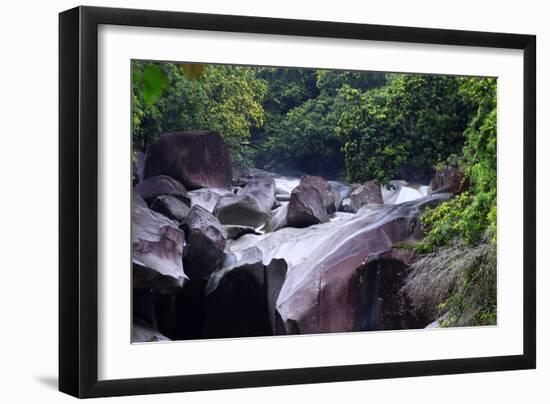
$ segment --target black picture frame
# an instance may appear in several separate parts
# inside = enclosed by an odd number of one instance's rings
[[[59,295],[59,390],[77,397],[95,397],[313,383],[524,369],[533,369],[536,365],[536,201],[535,137],[536,105],[536,36],[526,35],[373,25],[160,11],[87,7],[78,7],[59,14]],[[519,49],[524,51],[523,138],[524,145],[523,166],[524,173],[523,286],[523,355],[490,357],[274,370],[98,381],[98,268],[98,65],[98,28],[100,24],[319,37],[430,44]]]

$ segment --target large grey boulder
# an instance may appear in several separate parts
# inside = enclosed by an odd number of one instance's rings
[[[339,199],[339,195],[334,190],[330,183],[323,178],[318,176],[306,175],[301,180],[301,185],[305,184],[310,185],[314,188],[321,198],[322,204],[324,208],[328,214],[333,213],[336,209],[337,200]]]
[[[147,178],[134,186],[134,194],[144,199],[149,204],[151,204],[153,200],[159,196],[169,195],[178,199],[189,206],[190,204],[190,198],[185,188],[182,184],[170,177],[165,175],[161,175],[153,177]]]
[[[227,239],[227,235],[225,230],[217,218],[200,206],[194,206],[182,222],[181,227],[185,233],[187,242],[189,246],[188,253],[183,261],[187,272],[191,280],[208,280],[212,272],[221,267],[224,259],[224,250]]]
[[[384,204],[380,184],[376,181],[368,181],[363,184],[353,191],[350,195],[350,207],[352,212],[356,212],[362,207],[369,204]]]
[[[335,212],[338,202],[339,195],[329,183],[321,177],[315,176],[304,176],[299,185],[292,189],[288,202],[281,202],[281,206],[275,210],[272,217],[266,226],[266,230],[271,231],[275,231],[287,226],[301,228],[320,223],[325,223],[329,221],[329,214]]]
[[[179,181],[188,189],[206,188],[210,187],[230,189],[232,176],[232,168],[229,155],[223,139],[219,134],[209,131],[187,131],[189,132],[166,133],[161,135],[156,143],[150,144],[147,149],[145,169],[145,178],[165,174]]]
[[[432,207],[448,199],[450,194],[436,194],[415,201],[393,206],[385,205],[366,206],[353,215],[345,215],[329,222],[316,224],[303,228],[288,227],[260,235],[245,235],[229,244],[228,254],[239,255],[252,248],[260,249],[263,265],[279,258],[285,259],[289,269],[277,300],[276,323],[276,332],[285,334],[360,331],[368,327],[376,328],[391,325],[393,309],[391,305],[377,306],[384,314],[380,317],[372,317],[364,303],[367,296],[374,302],[379,302],[366,292],[366,284],[373,285],[368,276],[377,277],[376,265],[367,267],[367,263],[386,258],[384,254],[391,251],[395,243],[419,241],[424,235],[418,218],[425,207]],[[398,280],[405,267],[399,264],[394,256],[387,267],[389,277],[378,277],[382,300],[392,294],[392,289],[385,289],[384,279],[391,279],[394,274]]]
[[[151,209],[156,211],[168,217],[169,218],[180,222],[186,217],[190,210],[190,207],[184,203],[179,199],[171,195],[161,195],[154,199],[151,205]]]
[[[229,225],[238,225],[254,227],[258,227],[266,223],[271,216],[270,210],[260,203],[256,197],[248,193],[240,193],[242,194],[230,195],[221,197],[216,205],[213,213],[218,218],[221,223]]]
[[[348,197],[343,199],[340,205],[340,210],[343,212],[351,213],[355,213],[355,212],[352,207],[351,198]]]
[[[294,227],[306,227],[315,224],[328,222],[329,218],[325,206],[323,197],[315,186],[307,183],[301,184],[292,191],[289,203],[287,209],[287,226]]]
[[[271,176],[263,175],[250,175],[241,180],[246,180],[246,184],[242,187],[236,189],[234,194],[224,195],[218,201],[214,210],[214,214],[223,224],[256,227],[264,225],[271,217],[271,209],[276,205],[275,194],[275,182]]]
[[[276,203],[275,194],[275,182],[273,177],[264,175],[255,175],[250,177],[246,185],[237,191],[238,194],[249,194],[255,197],[264,210],[269,211],[273,208]]]
[[[235,189],[233,194],[221,196],[217,203],[213,213],[217,216],[221,223],[229,225],[237,225],[253,227],[258,227],[263,225],[271,218],[271,210],[277,202],[275,198],[275,185],[273,177],[264,175],[253,175],[246,177],[247,182],[243,187]]]
[[[182,259],[186,252],[187,246],[184,233],[179,229],[177,224],[164,216],[149,209],[140,197],[134,195],[134,202],[132,206],[132,250],[133,272],[133,284],[135,290],[144,290],[154,293],[172,293],[182,287],[187,278],[182,265]]]
[[[376,305],[380,298],[385,299],[395,291],[391,288],[371,299],[372,304],[367,304],[364,299],[371,293],[367,289],[378,277],[376,268],[372,270],[367,264],[373,259],[391,251],[395,243],[419,241],[424,235],[418,219],[423,209],[449,199],[450,194],[435,194],[415,201],[393,206],[382,206],[376,211],[360,211],[351,218],[317,225],[292,234],[287,228],[275,232],[272,237],[280,237],[280,244],[274,252],[263,250],[275,242],[266,236],[256,244],[263,251],[264,259],[286,256],[292,268],[287,275],[277,301],[277,311],[285,334],[293,334],[354,331],[369,329],[390,328],[396,323],[392,317],[393,307],[386,307],[388,313],[381,317],[373,314],[369,310],[379,310]],[[390,263],[389,271],[398,278],[402,276],[405,265]],[[246,246],[246,235],[232,247]],[[383,286],[385,277],[381,277],[379,287]]]
[[[199,206],[211,213],[213,212],[219,200],[222,196],[229,195],[233,194],[228,190],[220,189],[204,188],[191,191],[188,193],[191,200],[191,207]]]

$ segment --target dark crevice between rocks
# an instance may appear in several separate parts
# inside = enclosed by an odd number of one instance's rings
[[[132,316],[134,320],[153,329],[157,329],[157,321],[155,313],[155,303],[158,298],[158,294],[151,293],[144,291],[138,291],[134,290],[132,302]]]
[[[174,340],[191,339],[198,339],[202,338],[205,315],[205,302],[204,293],[206,282],[199,279],[190,281],[184,285],[181,291],[172,296],[164,296],[160,298],[155,306],[155,310],[158,321],[159,331],[169,338]]]
[[[272,335],[268,309],[268,301],[265,288],[263,265],[253,264],[244,266],[225,275],[214,292],[206,296],[206,313],[204,333],[204,338],[224,338],[258,336],[265,336]]]
[[[260,262],[240,266],[229,270],[221,276],[219,281],[213,290],[206,294],[205,305],[205,321],[203,333],[203,338],[224,338],[274,335],[282,332],[281,319],[277,319],[275,306],[278,296],[286,275],[287,267],[286,262],[281,259],[275,259],[267,266]]]
[[[414,309],[409,299],[401,290],[403,285],[410,270],[408,263],[400,259],[391,257],[391,253],[383,255],[370,257],[361,276],[364,282],[364,292],[361,299],[361,305],[364,316],[362,320],[361,329],[365,331],[380,330],[392,330],[424,328],[428,320]]]

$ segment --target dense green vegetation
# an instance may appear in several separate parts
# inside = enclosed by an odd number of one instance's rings
[[[496,181],[497,175],[496,146],[496,79],[465,79],[461,84],[460,93],[463,97],[472,100],[476,106],[476,111],[464,132],[465,139],[461,154],[453,163],[461,169],[469,179],[470,183],[469,191],[433,210],[428,210],[423,217],[423,221],[430,231],[423,243],[418,246],[419,251],[429,251],[438,246],[450,245],[458,239],[470,245],[476,245],[486,241],[496,242]]]
[[[458,246],[460,257],[456,260],[462,264],[458,272],[458,280],[450,293],[439,305],[440,312],[449,314],[443,325],[450,326],[469,324],[474,325],[485,325],[496,324],[497,309],[496,294],[496,277],[497,195],[497,161],[496,94],[497,88],[495,79],[470,79],[463,79],[459,91],[460,95],[474,103],[476,109],[464,132],[465,141],[460,154],[452,163],[458,166],[466,175],[470,183],[470,190],[462,194],[432,210],[428,210],[423,214],[422,221],[427,230],[427,237],[414,247],[420,252],[433,252],[440,255],[446,254],[449,246]],[[471,251],[482,251],[481,255],[464,254]]]
[[[265,113],[262,105],[267,89],[265,81],[258,78],[255,69],[248,67],[218,66],[207,66],[199,71],[193,70],[190,65],[140,63],[136,62],[133,67],[134,71],[133,89],[133,134],[134,150],[145,150],[148,143],[155,140],[161,133],[199,129],[207,129],[216,131],[222,134],[236,164],[251,163],[251,150],[248,145],[252,128],[263,126]],[[162,96],[155,91],[152,96],[145,90],[143,84],[148,82],[140,78],[139,71],[146,73],[149,69],[161,71],[165,78],[167,85],[161,90]],[[159,79],[155,82],[162,86],[164,82]]]
[[[289,175],[311,174],[358,183],[375,179],[383,183],[396,178],[427,184],[438,166],[451,165],[461,170],[469,181],[469,190],[434,209],[428,209],[421,218],[427,234],[425,239],[414,247],[420,254],[434,254],[452,248],[465,249],[483,245],[494,246],[464,267],[461,280],[464,288],[456,287],[440,304],[441,310],[451,314],[450,324],[459,324],[467,313],[477,313],[472,321],[482,324],[492,323],[496,316],[496,298],[490,282],[496,275],[495,253],[496,229],[496,79],[406,74],[391,74],[284,68],[134,62],[132,76],[133,137],[134,151],[143,150],[163,132],[205,129],[217,131],[224,137],[235,165],[253,166]],[[474,297],[471,290],[479,291]]]
[[[364,91],[348,86],[343,86],[337,95],[345,99],[346,108],[340,119],[336,130],[344,145],[343,149],[346,161],[346,175],[349,180],[354,181],[376,178],[384,182],[397,178],[405,178],[411,181],[426,182],[433,174],[433,166],[453,154],[459,153],[464,139],[464,130],[472,114],[473,108],[471,100],[460,95],[461,80],[451,77],[419,75],[388,75],[388,85],[375,90]]]
[[[470,191],[424,215],[424,223],[430,230],[425,242],[418,247],[419,251],[429,251],[438,246],[448,245],[458,239],[472,245],[496,237],[496,79],[491,79],[405,74],[386,74],[370,72],[352,72],[309,69],[133,62],[133,134],[134,150],[143,150],[163,132],[203,129],[215,130],[223,135],[236,165],[251,165],[288,174],[315,174],[357,182],[376,179],[384,183],[394,178],[427,183],[438,165],[451,164],[460,168],[470,180]]]
[[[465,89],[469,80],[440,76],[372,73],[283,68],[257,68],[236,66],[176,64],[161,64],[135,61],[133,90],[134,146],[141,151],[162,132],[206,128],[222,133],[231,150],[234,162],[291,174],[309,173],[342,178],[355,182],[377,179],[384,182],[397,178],[425,182],[431,177],[435,164],[461,152],[466,130],[475,112],[476,102]],[[481,80],[468,79],[476,84]]]

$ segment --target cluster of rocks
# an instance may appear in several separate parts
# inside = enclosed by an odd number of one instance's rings
[[[156,143],[149,145],[146,155],[138,154],[134,168],[134,185],[132,215],[132,233],[134,342],[164,339],[198,338],[219,328],[210,317],[207,323],[205,288],[212,274],[221,269],[226,261],[226,245],[228,240],[237,239],[246,234],[260,234],[258,229],[264,227],[271,218],[273,209],[280,206],[275,197],[275,182],[273,176],[260,173],[255,174],[247,173],[240,185],[233,185],[232,167],[222,138],[217,133],[206,131],[162,134]],[[243,274],[275,267],[265,275],[265,279],[271,279],[271,273],[287,273],[283,259],[265,267],[253,261],[251,267],[239,272]],[[266,282],[261,274],[260,294],[273,305],[279,290],[266,291]],[[228,282],[224,279],[220,284],[220,291],[226,290]],[[226,277],[234,282],[234,275]]]
[[[374,181],[352,185],[307,175],[300,179],[284,177],[258,169],[233,170],[222,137],[210,130],[164,134],[135,160],[132,216],[133,308],[134,324],[132,338],[134,342],[203,338],[212,338],[424,327],[434,320],[417,313],[400,291],[413,257],[411,253],[393,248],[395,243],[418,240],[424,235],[418,218],[424,206],[438,204],[463,188],[454,186],[457,175],[441,174],[434,179],[433,190],[396,181],[386,188]]]

